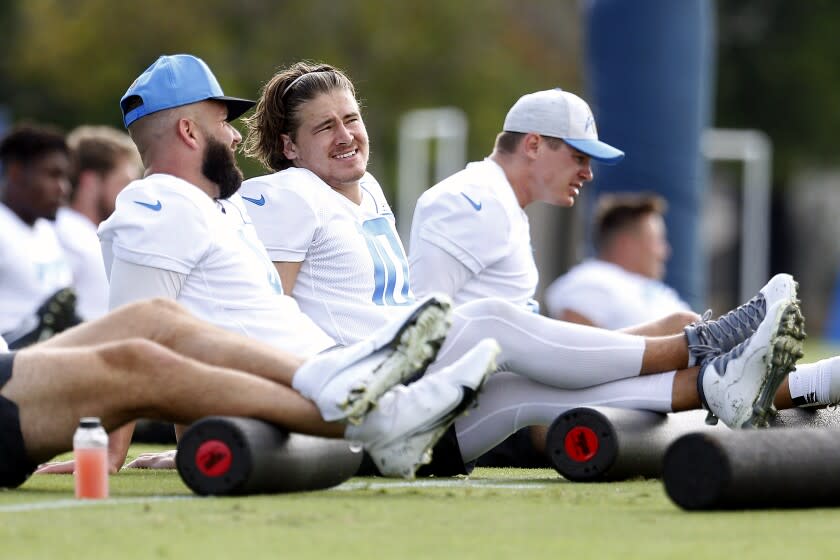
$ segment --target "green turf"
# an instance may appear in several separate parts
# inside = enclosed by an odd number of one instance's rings
[[[337,489],[313,493],[239,498],[194,498],[173,471],[126,470],[111,478],[111,499],[103,502],[80,502],[73,499],[73,480],[69,475],[35,475],[18,490],[0,492],[0,559],[57,558],[147,559],[152,558],[230,558],[244,560],[260,558],[308,559],[449,558],[545,558],[569,560],[583,558],[721,558],[726,560],[765,559],[785,554],[832,555],[840,546],[840,509],[711,513],[685,513],[669,502],[659,481],[588,484],[568,483],[550,470],[477,469],[470,478],[428,480],[407,484],[402,481],[357,478]],[[837,348],[809,342],[806,359],[813,360],[839,353]],[[160,448],[133,445],[131,455]]]
[[[20,490],[0,492],[0,558],[229,558],[350,558],[679,558],[766,558],[784,551],[807,550],[808,555],[832,553],[840,544],[840,509],[714,513],[684,513],[669,501],[658,481],[637,481],[609,484],[575,484],[564,481],[550,470],[478,469],[467,479],[429,479],[409,484],[384,479],[356,478],[338,489],[302,494],[230,498],[193,498],[174,472],[129,470],[111,478],[111,499],[104,502],[78,502],[72,498],[72,477],[65,475],[34,475]],[[134,453],[148,448],[131,448]]]

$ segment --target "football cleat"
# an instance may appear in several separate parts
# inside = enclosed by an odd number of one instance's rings
[[[496,358],[501,349],[495,339],[484,339],[457,361],[442,370],[428,375],[408,386],[400,385],[391,389],[380,400],[377,407],[366,416],[360,426],[349,426],[345,436],[362,444],[383,476],[414,478],[417,468],[431,461],[433,447],[456,419],[475,403],[478,394],[489,376],[496,368]]]
[[[774,413],[773,402],[777,389],[802,355],[802,343],[805,338],[804,319],[798,306],[794,301],[778,301],[765,312],[765,317],[751,337],[727,352],[707,361],[701,368],[698,378],[698,390],[705,408],[731,428],[765,427],[768,423],[769,416]]]
[[[706,311],[701,320],[685,327],[684,332],[687,338],[690,358],[689,366],[702,365],[705,361],[730,351],[750,337],[764,319],[767,309],[773,307],[777,302],[786,301],[797,303],[797,283],[790,274],[776,274],[752,299],[715,320],[710,320],[711,310]]]
[[[326,380],[314,395],[305,395],[313,399],[327,421],[345,420],[351,423],[359,423],[381,397],[395,385],[422,375],[429,363],[433,361],[445,338],[451,322],[450,315],[451,303],[446,296],[436,295],[427,298],[407,310],[407,318],[393,321],[367,338],[347,347],[337,349],[315,356],[304,364],[295,375],[305,375],[315,367],[319,372],[330,371],[335,373],[325,376]]]
[[[63,288],[52,295],[37,309],[34,315],[25,320],[13,331],[2,336],[7,340],[10,350],[16,350],[43,341],[80,323],[81,319],[76,313],[76,294],[72,288]]]

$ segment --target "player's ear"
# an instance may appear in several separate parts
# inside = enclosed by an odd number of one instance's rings
[[[297,159],[298,155],[296,146],[294,142],[288,134],[281,134],[281,140],[283,144],[283,153],[286,158],[291,161]]]
[[[530,159],[536,159],[540,145],[543,139],[539,134],[533,133],[527,133],[523,138],[521,142],[521,148],[525,155]]]
[[[182,117],[177,120],[176,126],[177,128],[176,133],[179,139],[181,140],[190,147],[196,149],[199,147],[198,140],[200,133],[197,123],[189,117]]]
[[[7,182],[13,185],[18,184],[22,179],[25,172],[25,168],[22,162],[13,160],[8,162],[5,169],[5,174],[7,178]]]

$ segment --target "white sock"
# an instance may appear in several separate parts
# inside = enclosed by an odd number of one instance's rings
[[[789,376],[789,385],[791,396],[795,405],[799,406],[806,405],[823,405],[840,402],[840,357],[834,357],[819,361],[815,363],[797,365],[796,369]]]

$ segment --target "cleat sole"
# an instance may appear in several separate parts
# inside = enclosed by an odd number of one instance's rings
[[[345,413],[348,422],[358,425],[375,405],[381,396],[394,386],[422,373],[434,359],[443,343],[451,322],[448,303],[430,299],[426,305],[417,309],[385,349],[391,349],[391,353],[377,368],[372,379],[366,384],[352,388],[345,401],[338,403],[339,408]]]
[[[790,372],[794,370],[797,360],[803,356],[803,343],[805,339],[804,318],[799,307],[795,302],[791,301],[782,312],[773,338],[770,344],[769,354],[765,359],[768,373],[756,399],[753,404],[751,417],[741,426],[746,428],[751,427],[759,428],[769,426],[769,420],[775,412],[773,401],[778,388]]]

